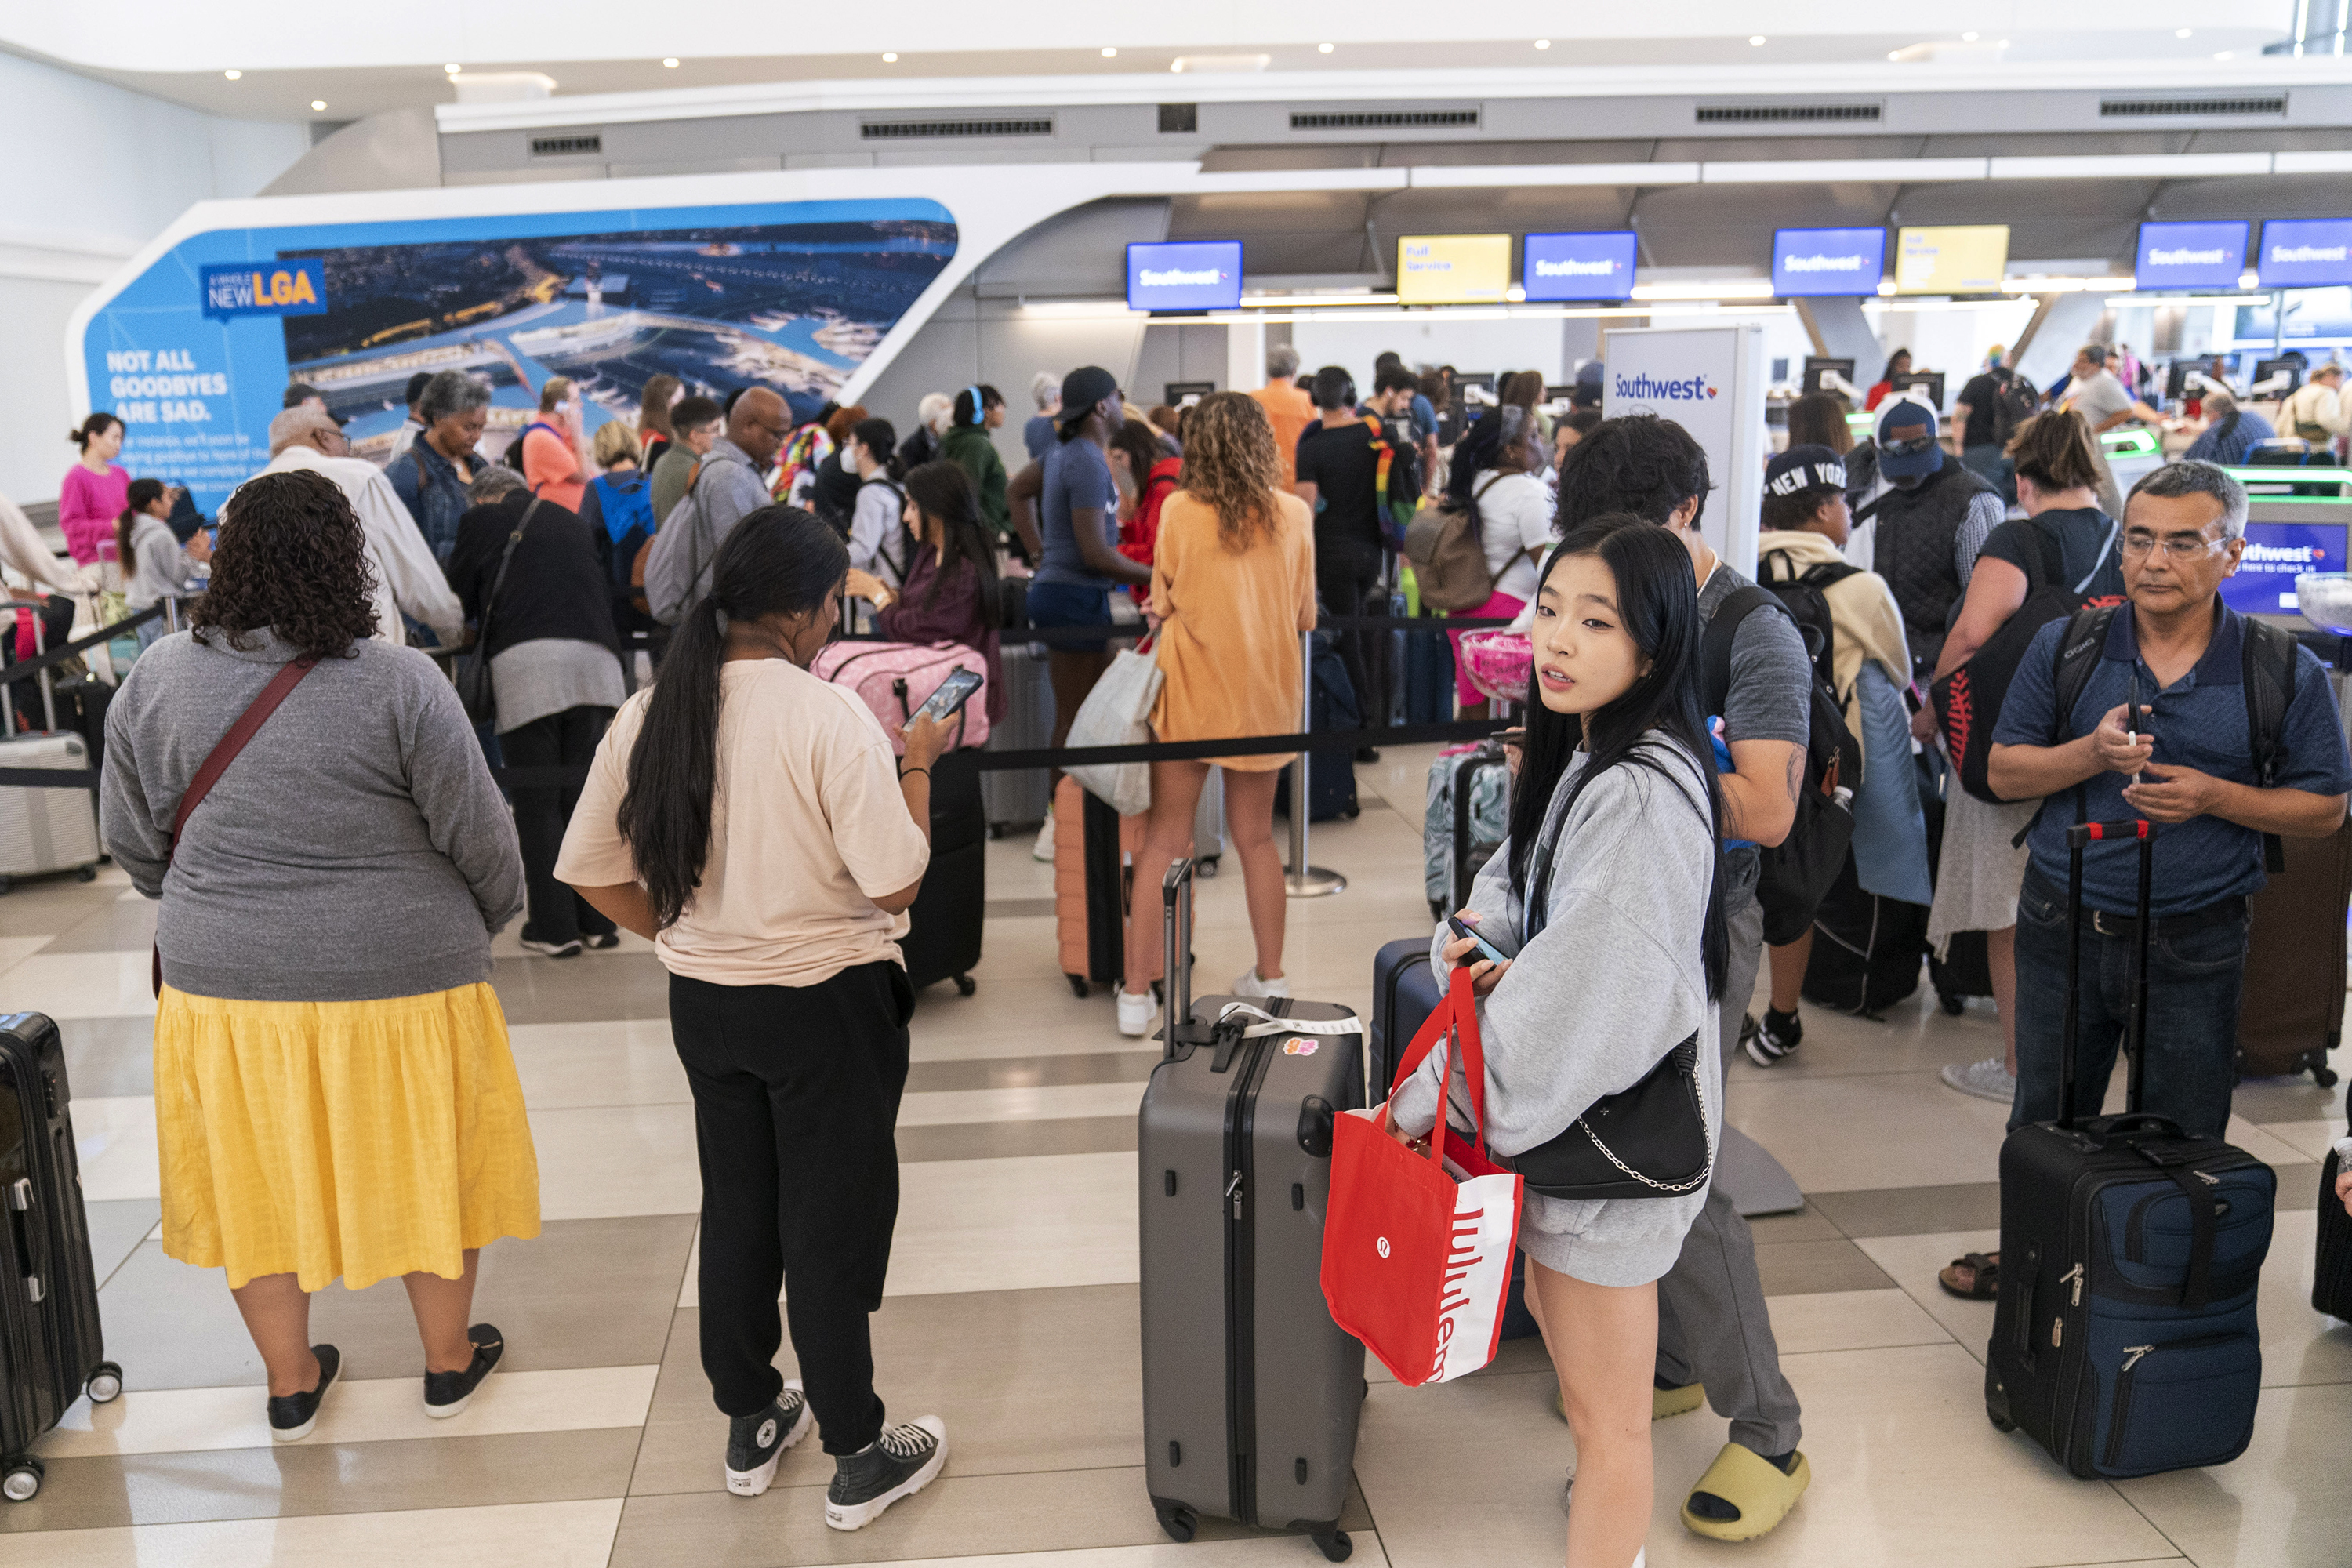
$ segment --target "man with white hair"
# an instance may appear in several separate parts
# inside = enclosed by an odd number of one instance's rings
[[[1024,447],[1033,461],[1041,462],[1055,444],[1062,378],[1051,373],[1040,371],[1033,379],[1030,389],[1038,412],[1024,426]]]
[[[456,647],[464,637],[463,612],[429,546],[383,471],[365,460],[352,458],[341,427],[323,409],[299,405],[277,415],[269,428],[271,460],[263,473],[306,469],[323,474],[343,490],[362,525],[374,581],[373,604],[377,620],[376,638],[397,646],[406,643],[404,616],[424,623],[445,647]]]
[[[1272,424],[1286,488],[1297,483],[1296,463],[1298,445],[1308,426],[1316,422],[1317,411],[1313,397],[1296,383],[1301,362],[1297,349],[1288,343],[1275,344],[1267,352],[1265,386],[1248,394],[1264,407]]]
[[[2284,432],[2301,437],[2315,447],[2327,447],[2352,431],[2352,401],[2343,397],[2345,368],[2341,363],[2331,360],[2313,369],[2306,383],[2285,399],[2280,410],[2279,426]]]

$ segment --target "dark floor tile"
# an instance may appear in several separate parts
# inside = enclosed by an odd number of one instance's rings
[[[1131,1151],[1137,1147],[1137,1120],[1132,1114],[1124,1116],[1051,1119],[987,1123],[958,1123],[898,1129],[896,1137],[901,1163],[948,1161],[1017,1156]]]
[[[492,980],[509,1024],[570,1023],[668,1017],[668,977],[658,959],[649,952],[604,953],[586,960],[554,961],[534,956],[496,959]]]
[[[2283,1212],[2312,1210],[2317,1206],[2319,1193],[2319,1177],[2324,1166],[2316,1162],[2276,1165],[2273,1167],[2277,1179],[2276,1210]]]
[[[1106,1051],[1101,1053],[982,1058],[964,1060],[917,1062],[912,1066],[906,1087],[908,1092],[983,1089],[1024,1088],[1146,1080],[1162,1058],[1159,1049]]]
[[[136,1199],[88,1202],[85,1206],[95,1277],[102,1286],[153,1229],[160,1216],[160,1202],[153,1200]]]
[[[15,877],[5,893],[0,893],[0,937],[52,937],[116,902],[125,889],[119,885],[98,886],[79,881],[75,872],[68,872],[36,878]]]
[[[501,1241],[484,1250],[474,1315],[499,1326],[508,1342],[506,1366],[515,1370],[649,1364],[660,1359],[683,1277],[695,1216],[680,1215],[548,1222],[538,1239]],[[224,1386],[261,1382],[262,1368],[219,1269],[200,1271],[165,1257],[159,1243],[141,1245],[100,1292],[109,1349],[132,1389]],[[333,1284],[313,1297],[312,1335],[340,1347],[353,1376],[396,1377],[421,1369],[421,1352],[404,1287],[392,1279],[358,1292]]]
[[[1791,1213],[1758,1216],[1748,1219],[1756,1243],[1834,1239],[1843,1235],[1809,1197],[1807,1207]]]
[[[0,1507],[0,1532],[512,1504],[614,1497],[624,1489],[640,1436],[633,1427],[331,1445],[310,1444],[189,1453],[49,1459],[42,1489],[34,1500]]]
[[[1844,1239],[1759,1244],[1755,1249],[1764,1293],[1767,1297],[1895,1288],[1895,1282],[1854,1244]]]
[[[1934,1234],[1999,1227],[2000,1222],[2000,1190],[1997,1182],[1895,1188],[1839,1191],[1808,1195],[1808,1202],[1851,1238]]]
[[[1056,913],[1056,900],[1051,897],[1039,898],[991,900],[986,902],[985,914],[988,919],[1051,917]]]

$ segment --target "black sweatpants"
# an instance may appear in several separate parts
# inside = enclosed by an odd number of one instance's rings
[[[514,787],[510,791],[520,853],[525,867],[528,901],[525,931],[535,940],[560,944],[588,935],[606,935],[615,931],[614,923],[555,878],[555,864],[580,789],[573,787]],[[514,768],[589,765],[615,710],[601,706],[579,706],[548,715],[500,733],[498,738],[504,764]]]
[[[793,1352],[828,1454],[851,1454],[873,1443],[884,1426],[884,1405],[874,1390],[868,1317],[881,1303],[899,1194],[894,1127],[908,1071],[913,992],[900,965],[880,960],[847,969],[812,987],[726,986],[674,975],[669,982],[673,1036],[695,1100],[703,1195],[699,1275],[701,1357],[719,1407],[731,1415],[757,1415],[780,1393],[783,1378],[772,1364],[782,1336],[777,1300],[783,1293]]]
[[[1385,615],[1388,609],[1381,594],[1383,563],[1380,554],[1326,553],[1318,547],[1316,567],[1318,595],[1325,609],[1335,617]],[[1385,632],[1335,631],[1336,647],[1355,690],[1359,715],[1365,727],[1385,724],[1389,709],[1385,653],[1389,638]]]

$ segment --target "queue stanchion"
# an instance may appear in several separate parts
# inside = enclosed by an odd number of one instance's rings
[[[1300,751],[1290,766],[1290,855],[1286,883],[1287,896],[1295,899],[1326,896],[1342,891],[1347,887],[1345,877],[1335,871],[1312,866],[1309,860],[1309,784],[1311,751]],[[1312,632],[1301,632],[1299,641],[1301,658],[1301,696],[1300,733],[1313,733]]]

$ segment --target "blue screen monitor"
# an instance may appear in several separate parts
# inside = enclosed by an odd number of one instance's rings
[[[1629,300],[1633,281],[1638,239],[1633,230],[1571,233],[1530,233],[1525,237],[1521,284],[1528,301]]]
[[[2263,225],[2256,269],[2262,288],[2327,287],[2352,284],[2352,219],[2311,219],[2307,220],[2268,220]]]
[[[2276,616],[2296,615],[2295,578],[2305,572],[2345,572],[2347,531],[2345,523],[2310,523],[2249,521],[2244,531],[2246,542],[2237,574],[2221,581],[2221,599],[2242,614]]]
[[[2138,289],[2236,288],[2244,268],[2250,224],[2242,221],[2142,223],[2139,227],[2133,286]]]
[[[1832,296],[1875,296],[1884,272],[1886,231],[1881,227],[1860,228],[1785,229],[1775,230],[1772,258],[1772,279],[1776,295],[1782,298]]]
[[[1127,247],[1127,288],[1129,309],[1142,311],[1190,311],[1238,309],[1242,289],[1242,247],[1239,241],[1134,243]]]

